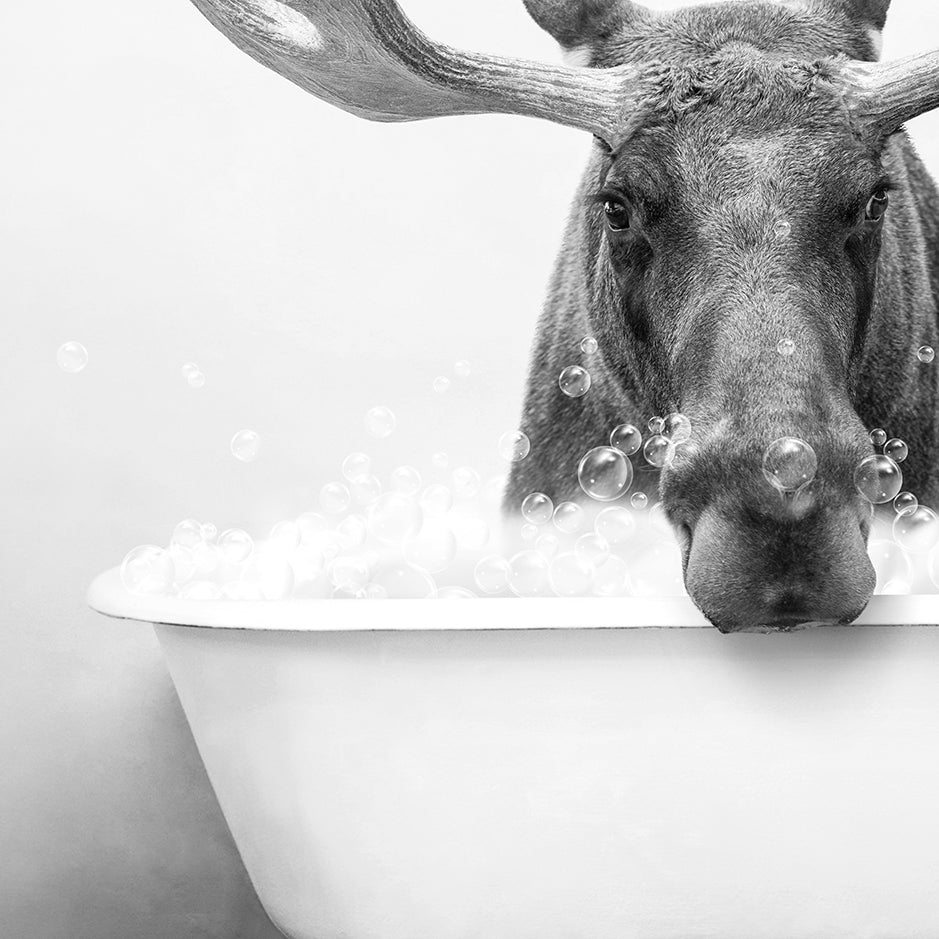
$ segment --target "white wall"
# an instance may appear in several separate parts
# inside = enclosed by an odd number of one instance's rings
[[[174,522],[189,515],[263,532],[272,521],[305,509],[348,451],[366,447],[385,470],[405,458],[425,464],[436,449],[489,473],[499,469],[494,440],[516,422],[530,339],[573,187],[590,143],[576,132],[520,118],[488,117],[391,126],[365,123],[321,104],[237,52],[187,2],[50,2],[3,8],[0,90],[4,128],[0,285],[5,322],[1,379],[4,537],[0,550],[3,767],[0,771],[0,934],[45,939],[273,936],[244,878],[149,630],[104,620],[85,610],[86,583],[136,543],[167,540]],[[404,6],[431,35],[469,48],[555,59],[554,44],[527,20],[520,0],[412,0]],[[919,0],[898,0],[886,55],[921,49],[939,33],[939,12]],[[378,446],[364,435],[362,413],[383,402],[399,415],[398,433]],[[227,441],[242,426],[256,429],[264,442],[256,463],[234,462]],[[56,368],[55,348],[73,338],[88,346],[90,365],[78,376]],[[461,357],[473,362],[473,376],[438,398],[429,383]],[[939,168],[939,124],[933,116],[915,124],[925,156]],[[194,359],[208,376],[205,389],[188,389],[178,370]]]

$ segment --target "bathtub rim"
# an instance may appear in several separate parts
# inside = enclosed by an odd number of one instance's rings
[[[486,612],[483,623],[475,602],[449,602],[444,605],[424,599],[375,600],[364,602],[339,602],[329,599],[239,600],[191,600],[169,597],[145,597],[132,594],[123,587],[118,566],[97,575],[88,589],[87,602],[92,609],[109,617],[140,622],[200,628],[269,631],[342,632],[421,631],[487,631],[573,629],[713,628],[687,596],[600,598],[480,598]],[[853,626],[939,626],[939,594],[898,596],[876,595]]]

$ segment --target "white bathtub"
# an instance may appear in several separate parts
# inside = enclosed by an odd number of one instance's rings
[[[939,630],[872,623],[939,624],[939,597],[875,597],[857,627],[827,627],[788,634],[724,636],[709,628],[687,599],[258,602],[151,600],[129,596],[112,570],[91,585],[89,603],[104,614],[153,623],[213,786],[258,895],[274,923],[291,939],[802,939],[939,937]]]

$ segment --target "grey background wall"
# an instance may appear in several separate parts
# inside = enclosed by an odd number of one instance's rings
[[[105,620],[84,609],[87,582],[136,543],[167,541],[175,522],[190,515],[263,533],[276,520],[306,510],[349,450],[368,448],[384,470],[406,459],[424,466],[438,449],[489,474],[500,469],[494,441],[516,422],[529,344],[570,196],[590,142],[575,132],[523,119],[489,117],[389,126],[365,123],[322,105],[239,54],[186,2],[50,2],[3,9],[0,89],[4,127],[0,279],[5,329],[0,385],[3,455],[0,471],[4,528],[0,549],[0,728],[4,758],[0,767],[0,936],[52,939],[274,936],[246,880],[149,629]],[[410,0],[404,6],[430,35],[467,47],[555,60],[554,44],[528,20],[519,0]],[[897,0],[885,52],[890,57],[939,43],[939,12],[921,0]],[[365,436],[361,415],[377,402],[396,410],[399,431],[379,446]],[[70,338],[84,342],[91,356],[85,372],[69,376],[55,366],[55,348]],[[252,465],[233,461],[227,442],[243,426],[261,434],[262,452]],[[431,392],[432,379],[463,357],[473,362],[473,375],[442,397]],[[918,120],[914,132],[932,169],[939,170],[939,118]],[[201,391],[187,387],[179,366],[198,361],[208,380]]]

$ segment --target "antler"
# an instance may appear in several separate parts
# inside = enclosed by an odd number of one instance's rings
[[[192,0],[205,17],[243,51],[312,94],[361,117],[382,121],[405,121],[448,115],[494,112],[534,116],[590,132],[611,143],[635,104],[638,71],[632,65],[602,70],[564,67],[463,52],[430,41],[406,18],[394,0]]]
[[[872,63],[851,63],[846,72],[849,83],[851,105],[858,120],[876,135],[885,136],[894,132],[906,121],[939,106],[939,51],[934,51],[913,55],[892,62]]]

